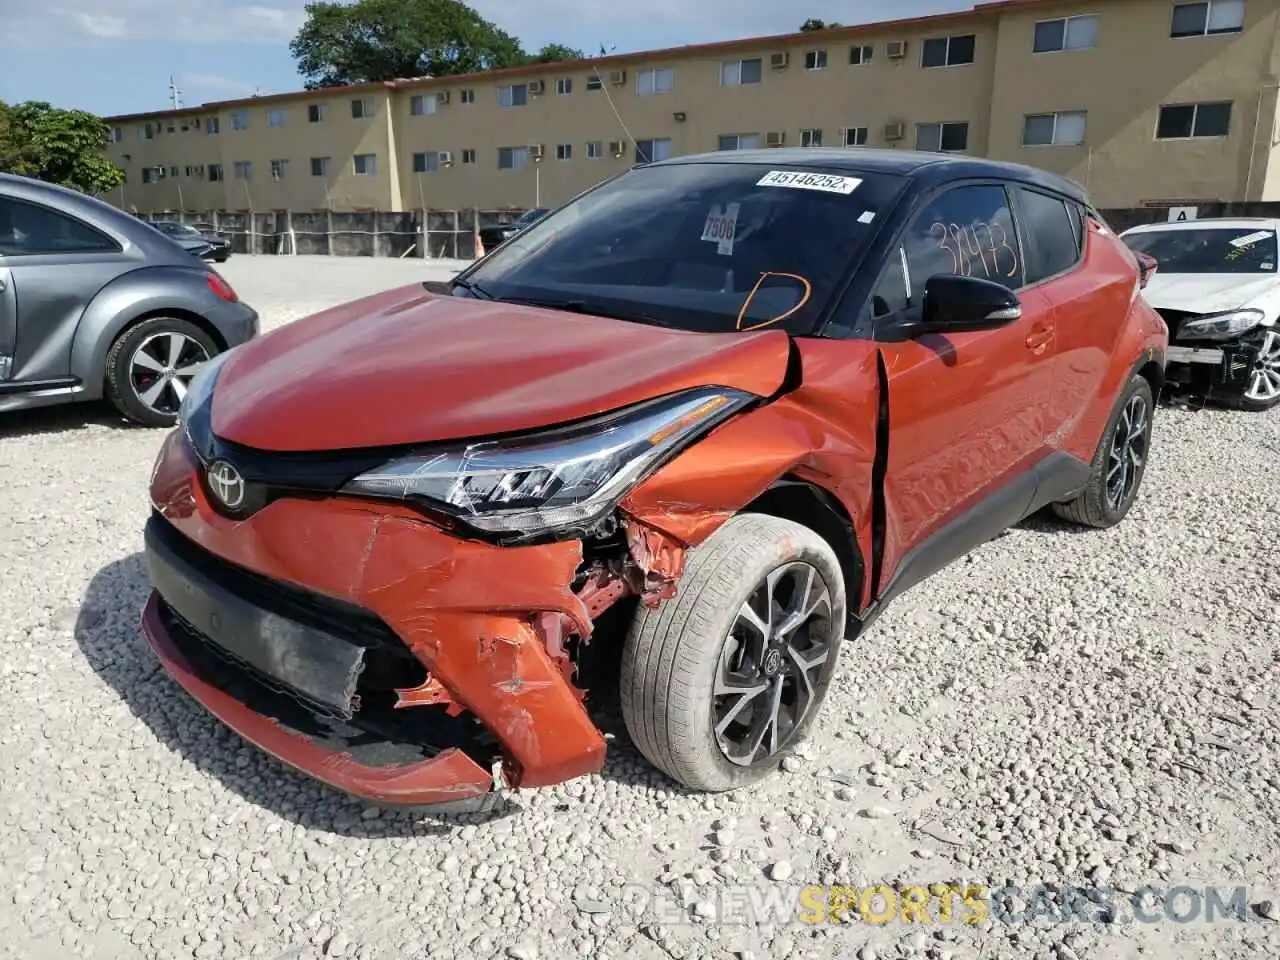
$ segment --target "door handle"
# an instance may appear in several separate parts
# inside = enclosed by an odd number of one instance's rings
[[[1055,334],[1052,327],[1036,326],[1028,335],[1025,342],[1028,348],[1036,352],[1042,351],[1053,339]]]

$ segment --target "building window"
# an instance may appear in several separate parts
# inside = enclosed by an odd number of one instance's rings
[[[559,78],[556,82],[556,89],[557,95],[564,96],[572,94],[573,84],[572,78]]]
[[[143,167],[141,182],[144,184],[150,184],[156,182],[159,178],[156,173],[163,174],[163,169],[154,167]]]
[[[151,123],[146,123],[138,128],[139,138],[148,140],[153,139],[154,135]]]
[[[721,66],[721,84],[726,86],[733,85],[756,84],[761,82],[762,72],[762,60],[757,58],[725,62]]]
[[[477,154],[475,149],[463,149],[461,153],[462,161],[463,164],[475,164],[477,161]]]
[[[238,110],[231,113],[231,123],[233,131],[240,131],[247,130],[250,125],[250,120],[248,110]]]
[[[122,142],[123,138],[123,131],[121,127],[117,126],[112,128],[110,137],[111,142],[118,143]]]
[[[652,139],[640,140],[636,142],[635,163],[646,163],[669,159],[672,155],[672,141],[668,138]]]
[[[848,147],[865,146],[868,142],[869,132],[867,127],[852,127],[844,129],[842,138],[843,146]]]
[[[313,123],[318,123],[323,121],[324,117],[324,105],[319,103],[308,104],[308,122]]]
[[[638,95],[649,95],[669,92],[673,89],[674,79],[673,69],[668,68],[651,68],[637,71],[636,80],[636,91]]]
[[[200,175],[196,172],[200,169],[193,165],[187,165],[182,172],[185,178],[192,178]]]
[[[866,65],[872,63],[874,49],[874,45],[855,45],[850,48],[850,56],[849,61],[851,65]]]
[[[599,74],[596,73],[589,76],[586,82],[585,89],[588,91],[598,91],[602,89],[602,80]]]
[[[929,39],[923,42],[921,65],[926,68],[945,67],[970,64],[975,62],[976,35],[971,34]]]
[[[206,166],[207,177],[210,182],[220,182],[225,180],[222,164],[210,164]]]
[[[1096,47],[1098,15],[1085,15],[1042,21],[1035,25],[1033,52],[1038,53],[1091,49]]]
[[[330,158],[326,156],[322,157],[314,157],[310,158],[310,163],[311,175],[317,177],[324,177],[329,174]]]
[[[437,109],[437,97],[433,94],[427,95],[415,95],[410,98],[410,112],[412,116],[423,116],[435,114]]]
[[[916,145],[917,150],[929,152],[962,152],[967,150],[969,126],[968,122],[947,122],[917,124]]]
[[[560,144],[556,146],[556,159],[560,161],[567,161],[572,159],[572,144]]]
[[[591,141],[586,143],[586,158],[591,160],[600,159],[604,156],[603,141]]]
[[[235,179],[244,180],[250,180],[252,177],[252,163],[248,161],[235,161],[233,169]]]
[[[273,181],[281,181],[285,176],[287,171],[288,163],[287,159],[274,159],[270,161],[271,175]]]
[[[353,100],[350,103],[352,119],[367,119],[373,117],[373,105],[371,100],[362,98]]]
[[[1031,115],[1026,116],[1024,122],[1023,146],[1055,146],[1080,145],[1085,142],[1086,114],[1083,110]]]
[[[499,105],[505,108],[527,106],[528,98],[528,84],[515,84],[499,87],[498,94]]]
[[[1244,0],[1204,0],[1206,2],[1176,3],[1173,8],[1171,38],[1182,38],[1240,33],[1243,29],[1245,10]]]
[[[179,168],[176,164],[169,167],[169,174],[171,178],[178,178],[179,174]]]
[[[285,125],[286,117],[284,109],[277,108],[267,111],[267,120],[269,127],[281,127]]]
[[[824,49],[807,51],[805,55],[805,70],[819,70],[826,69],[827,65],[827,51]]]
[[[208,135],[217,135],[220,131],[220,120],[218,116],[208,117],[205,123],[205,133]]]
[[[516,170],[524,168],[529,160],[527,147],[499,147],[498,152],[498,170]]]
[[[1178,139],[1224,137],[1229,134],[1232,109],[1232,102],[1207,103],[1161,106],[1156,135],[1157,139]]]
[[[800,147],[822,147],[822,129],[802,129],[800,132]]]
[[[436,173],[439,169],[439,155],[437,151],[414,153],[412,160],[414,173]]]
[[[365,154],[355,154],[353,157],[353,174],[363,176],[371,176],[376,175],[377,170],[376,155],[371,153]]]
[[[760,148],[760,138],[758,134],[732,134],[730,135],[719,135],[718,140],[718,151],[752,150]]]

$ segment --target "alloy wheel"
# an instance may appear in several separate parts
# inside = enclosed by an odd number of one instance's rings
[[[1268,403],[1280,398],[1280,332],[1273,330],[1267,332],[1259,351],[1259,355],[1251,374],[1250,384],[1245,391],[1245,397],[1252,401]]]
[[[832,612],[830,591],[820,572],[808,562],[796,561],[775,568],[743,603],[722,646],[713,694],[712,716],[717,744],[728,761],[740,766],[751,766],[778,754],[788,746],[821,696],[817,685],[832,652]]]
[[[1139,394],[1131,397],[1126,404],[1113,432],[1113,439],[1109,453],[1106,480],[1106,492],[1108,507],[1114,511],[1119,511],[1134,494],[1147,456],[1149,441],[1150,412],[1145,397]]]
[[[154,412],[166,415],[176,414],[186,393],[190,381],[210,356],[205,347],[194,339],[182,333],[169,331],[150,335],[137,347],[130,361],[129,372],[131,385],[140,401]]]

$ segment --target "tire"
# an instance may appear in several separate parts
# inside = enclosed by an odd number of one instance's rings
[[[654,766],[687,788],[721,793],[751,783],[770,773],[804,739],[819,712],[836,665],[845,630],[846,600],[842,571],[833,549],[815,532],[796,523],[762,514],[740,514],[730,519],[706,541],[690,551],[676,597],[653,609],[640,606],[624,644],[620,680],[620,696],[625,725],[636,747]],[[749,656],[748,648],[762,648],[761,632],[740,619],[740,611],[749,600],[758,605],[769,576],[776,575],[777,596],[794,603],[812,569],[814,585],[800,606],[814,605],[815,614],[788,635],[788,644],[810,668],[801,672],[798,661],[774,648],[774,654]],[[747,731],[741,756],[732,761],[716,732],[717,721],[733,713],[725,735],[736,733],[746,719],[777,717],[770,730],[767,723],[761,753],[752,755],[748,748],[754,729]],[[730,669],[740,656],[740,670],[767,684],[767,691],[743,704],[744,696],[717,697],[712,694],[723,669]],[[781,690],[782,711],[754,711]],[[801,701],[801,675],[809,677],[812,693]],[[814,602],[826,589],[827,605]]]
[[[1072,501],[1052,505],[1054,513],[1062,519],[1082,526],[1103,529],[1115,526],[1126,517],[1137,497],[1149,458],[1153,419],[1155,409],[1153,392],[1150,383],[1141,375],[1134,375],[1120,396],[1104,431],[1091,466],[1090,478],[1084,490]],[[1127,471],[1119,477],[1122,489],[1108,491],[1108,480],[1116,481],[1116,469]],[[1131,431],[1130,426],[1136,422],[1140,409],[1143,427],[1137,431]],[[1137,446],[1127,445],[1123,439],[1130,434],[1137,438]],[[1119,447],[1123,448],[1118,461],[1116,452]]]
[[[1280,406],[1280,393],[1270,397],[1266,396],[1276,385],[1280,372],[1280,328],[1266,330],[1259,345],[1259,357],[1250,373],[1249,383],[1237,393],[1221,397],[1222,402],[1241,410],[1252,412],[1264,412]]]
[[[193,364],[209,359],[219,352],[218,346],[208,334],[190,321],[168,317],[155,317],[126,329],[111,346],[106,359],[106,396],[123,416],[138,424],[156,427],[172,426],[177,422],[178,396],[173,383],[187,384],[194,373]],[[183,343],[168,386],[161,385],[158,393],[149,403],[150,392],[169,367],[171,337],[181,338]],[[142,352],[152,361],[159,361],[159,369],[153,369],[139,358]]]

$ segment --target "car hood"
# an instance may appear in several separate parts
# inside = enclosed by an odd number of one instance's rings
[[[359,300],[305,318],[239,347],[222,369],[212,397],[212,427],[218,437],[264,451],[312,451],[400,445],[473,438],[553,426],[687,388],[710,385],[733,387],[766,397],[778,390],[785,379],[790,353],[790,337],[783,331],[696,333],[668,330],[643,324],[497,302],[433,295],[415,284]]]
[[[1275,274],[1260,278],[1255,275],[1239,274],[1168,274],[1157,272],[1151,279],[1144,291],[1144,296],[1153,307],[1200,313],[1214,313],[1243,307],[1259,296],[1277,287],[1279,282]]]

